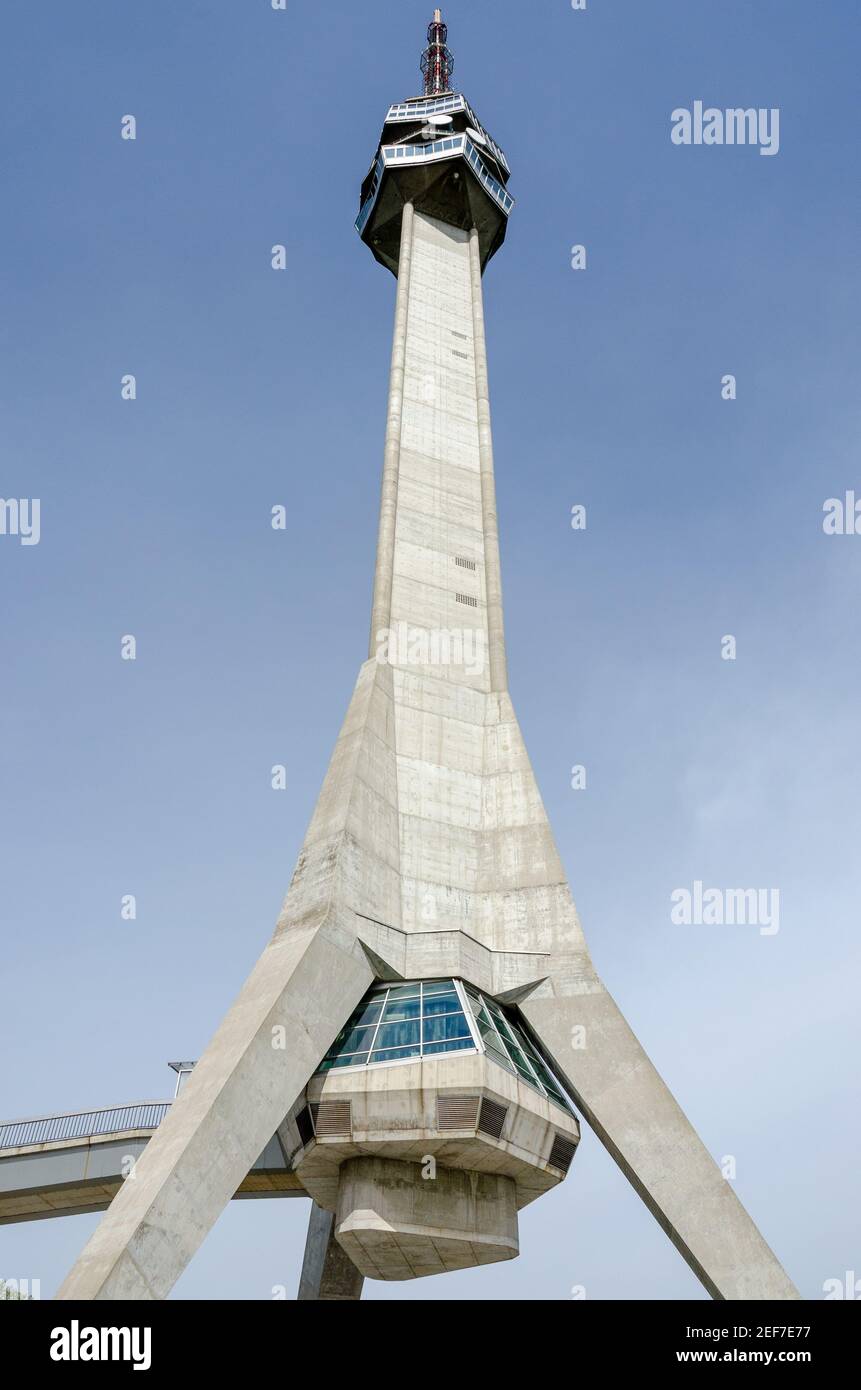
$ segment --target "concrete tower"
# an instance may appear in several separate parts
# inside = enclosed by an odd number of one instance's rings
[[[704,1285],[715,1298],[794,1298],[796,1291],[643,1051],[594,969],[508,692],[483,306],[482,271],[502,244],[512,204],[507,160],[464,96],[449,89],[453,62],[438,9],[422,62],[424,94],[391,107],[362,193],[357,230],[376,258],[398,277],[370,644],[275,933],[186,1086],[60,1290],[60,1298],[163,1298],[275,1133],[301,1191],[314,1199],[300,1298],[358,1298],[363,1277],[402,1280],[511,1258],[518,1253],[517,1210],[565,1178],[580,1138],[578,1114],[596,1133]]]

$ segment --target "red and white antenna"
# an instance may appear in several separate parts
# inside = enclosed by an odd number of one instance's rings
[[[437,8],[427,31],[428,45],[421,58],[421,69],[424,79],[424,87],[425,97],[451,91],[450,79],[454,69],[454,58],[447,45],[448,29],[442,19],[441,10]]]

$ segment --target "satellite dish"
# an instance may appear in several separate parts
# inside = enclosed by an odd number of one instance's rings
[[[452,117],[449,115],[433,115],[428,118],[428,124],[435,126],[446,126],[452,124]]]
[[[482,133],[471,127],[468,127],[466,132],[470,139],[476,144],[483,146],[487,146],[487,141],[485,137]]]

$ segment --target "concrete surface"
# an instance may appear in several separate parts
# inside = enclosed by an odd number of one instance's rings
[[[511,1259],[519,1253],[514,1182],[503,1175],[438,1168],[433,1179],[426,1179],[419,1164],[376,1157],[358,1157],[347,1160],[342,1167],[335,1226],[338,1241],[364,1276],[384,1280],[408,1280]]]
[[[323,1209],[312,1201],[307,1239],[298,1295],[298,1301],[355,1301],[361,1298],[364,1278],[334,1236],[334,1213]]]

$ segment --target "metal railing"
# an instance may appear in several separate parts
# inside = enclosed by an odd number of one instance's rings
[[[420,99],[392,105],[389,109],[385,123],[412,122],[439,114],[465,112],[470,122],[487,140],[490,147],[506,173],[510,175],[511,170],[504,152],[482,124],[471,106],[462,94],[452,94],[441,97]]]
[[[475,170],[482,182],[506,214],[509,215],[514,205],[514,199],[498,181],[490,174],[479,152],[470,140],[466,139],[466,157]]]
[[[133,1130],[156,1129],[169,1111],[173,1102],[167,1101],[135,1103],[131,1105],[13,1122],[0,1126],[0,1150],[107,1135]]]
[[[478,150],[465,134],[461,133],[432,142],[415,145],[404,144],[383,146],[380,152],[370,193],[362,207],[355,225],[358,232],[362,234],[380,191],[382,170],[386,167],[396,166],[400,163],[423,164],[460,154],[466,158],[488,192],[508,217],[514,205],[514,200],[504,187],[490,174]]]
[[[358,217],[355,226],[360,235],[363,233],[366,223],[375,204],[380,185],[381,177],[385,166],[383,157],[381,152],[376,162],[373,180],[369,194],[362,206]]]
[[[467,110],[467,104],[463,95],[451,93],[440,97],[420,98],[390,106],[385,123],[409,121],[426,118],[432,115]]]

